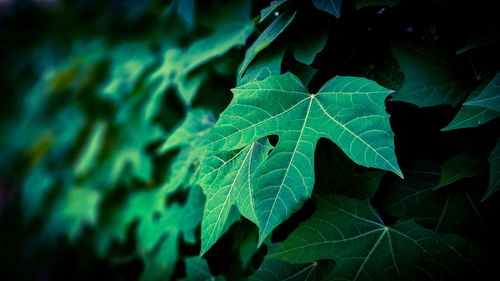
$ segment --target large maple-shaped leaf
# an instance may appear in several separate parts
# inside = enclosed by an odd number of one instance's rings
[[[481,252],[472,244],[465,239],[452,235],[441,236],[430,230],[421,227],[412,220],[399,222],[390,226],[385,225],[379,215],[368,202],[340,196],[318,198],[318,208],[311,218],[303,223],[282,243],[278,249],[270,254],[268,258],[276,258],[295,263],[304,263],[324,259],[331,259],[335,261],[335,266],[332,273],[324,280],[458,280],[466,276],[476,276],[484,279],[484,274],[478,266],[483,261]]]
[[[202,224],[202,232],[201,239],[202,243],[201,254],[205,253],[222,235],[229,217],[232,206],[236,205],[241,214],[253,222],[257,223],[253,199],[253,191],[250,180],[257,166],[264,160],[272,146],[268,142],[266,138],[252,143],[252,144],[240,150],[227,152],[209,151],[203,160],[199,183],[202,186],[207,197]]]
[[[464,103],[464,105],[473,106],[479,106],[487,109],[497,111],[495,112],[500,112],[500,71],[496,75],[489,83],[480,94],[480,95]]]
[[[391,97],[391,101],[400,101],[417,105],[419,107],[430,107],[445,104],[456,106],[469,91],[469,86],[466,79],[464,79],[453,65],[453,61],[448,54],[432,42],[392,42],[391,47],[392,51],[405,77],[404,83],[401,89]]]
[[[252,185],[254,189],[256,215],[260,231],[260,244],[269,233],[301,206],[305,199],[309,198],[314,184],[314,151],[318,139],[323,137],[331,139],[335,143],[355,162],[364,166],[378,168],[394,172],[401,176],[394,151],[393,136],[389,122],[389,115],[385,112],[384,100],[392,91],[382,87],[372,81],[363,78],[347,77],[336,77],[330,80],[315,94],[310,94],[298,78],[290,73],[277,76],[272,76],[262,81],[252,82],[233,89],[234,97],[227,109],[222,114],[208,137],[210,149],[234,150],[243,147],[265,136],[279,135],[279,142],[268,158],[258,167],[252,179]]]

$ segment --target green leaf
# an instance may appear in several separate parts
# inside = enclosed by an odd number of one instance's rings
[[[132,101],[133,105],[128,108],[125,105],[118,114],[117,121],[114,131],[110,131],[109,135],[114,135],[114,141],[109,151],[100,150],[108,154],[106,158],[111,162],[106,182],[110,185],[114,185],[129,167],[133,176],[145,182],[150,181],[153,173],[153,161],[146,151],[146,146],[155,141],[159,141],[164,134],[163,129],[159,126],[143,119],[144,109],[141,104],[137,105]],[[135,110],[139,111],[134,114],[130,112]]]
[[[471,106],[463,105],[462,107],[452,121],[445,127],[440,130],[445,131],[466,128],[473,128],[488,122],[499,117],[500,117],[500,112],[488,109],[483,107],[477,106]],[[468,97],[466,102],[472,100],[480,95],[487,85],[486,81],[480,86],[473,91]]]
[[[413,104],[419,107],[430,107],[445,104],[450,105],[454,107],[461,102],[470,89],[466,79],[460,76],[456,69],[454,68],[449,55],[439,48],[433,42],[395,42],[390,45],[394,56],[400,66],[405,78],[402,88],[392,95],[390,101],[400,101]]]
[[[281,74],[281,67],[283,59],[285,54],[286,48],[282,47],[277,47],[273,48],[270,48],[263,51],[258,55],[257,59],[250,64],[242,78],[238,78],[237,86],[245,84],[249,82],[261,81],[270,76],[277,75]]]
[[[485,30],[479,30],[478,32],[474,32],[471,36],[469,40],[464,47],[457,51],[456,54],[461,54],[487,46],[496,44],[500,43],[500,40],[498,31],[492,30],[483,31]]]
[[[207,197],[202,224],[202,233],[201,237],[202,245],[200,254],[203,255],[223,234],[232,205],[236,205],[241,214],[253,222],[257,223],[253,198],[253,191],[251,179],[257,166],[265,159],[271,147],[266,138],[252,143],[246,147],[237,151],[225,152],[211,151],[204,157],[198,183],[202,186]]]
[[[330,80],[315,94],[309,94],[298,78],[289,72],[279,76],[272,76],[262,81],[248,83],[233,89],[234,97],[227,109],[223,112],[208,137],[210,149],[234,150],[245,146],[263,137],[277,134],[280,139],[277,145],[270,155],[257,169],[251,181],[255,192],[255,206],[259,226],[261,243],[270,232],[299,208],[310,195],[314,184],[314,152],[317,140],[322,137],[329,138],[341,148],[352,160],[360,165],[388,170],[402,176],[394,154],[393,136],[389,122],[389,116],[385,111],[384,100],[391,92],[372,81],[362,78],[336,76]]]
[[[277,249],[267,257],[280,259],[293,263],[302,263],[311,262],[322,259],[331,259],[335,261],[335,267],[329,276],[324,280],[391,280],[395,278],[399,280],[457,280],[461,276],[485,276],[479,266],[483,260],[480,252],[466,240],[453,235],[441,236],[420,226],[411,220],[398,222],[390,226],[385,226],[379,215],[373,208],[368,201],[361,201],[340,196],[327,198],[323,196],[318,199],[318,207],[313,216],[300,225]]]
[[[316,191],[326,194],[330,194],[343,195],[359,199],[372,199],[378,189],[382,176],[386,173],[383,171],[356,171],[357,165],[352,161],[337,147],[333,147],[329,150],[319,145],[316,152],[318,164],[316,170],[317,174]]]
[[[293,53],[295,60],[304,64],[309,65],[313,62],[317,54],[322,51],[325,46],[327,42],[328,37],[328,33],[326,29],[320,29],[322,28],[305,33],[300,33],[296,39],[296,40],[291,43],[293,49]]]
[[[169,9],[170,9],[174,10],[180,18],[184,21],[186,25],[189,29],[193,28],[195,20],[195,1],[193,0],[175,0],[170,4]]]
[[[101,94],[106,98],[110,98],[117,102],[125,96],[131,94],[139,79],[154,62],[155,58],[153,53],[146,44],[132,43],[121,45],[119,47],[109,50],[109,52],[111,63],[111,71],[110,76],[104,86]]]
[[[455,188],[451,187],[434,190],[433,189],[438,183],[441,177],[439,165],[433,161],[427,160],[413,161],[408,167],[403,168],[406,176],[405,180],[398,179],[393,183],[387,187],[383,202],[384,211],[388,214],[403,219],[415,219],[417,223],[427,228],[446,233],[456,233],[460,230],[469,227],[471,221],[475,219],[483,220],[477,211],[476,200],[472,199],[480,196],[471,196],[479,193],[476,186],[472,186],[469,188]]]
[[[66,233],[70,242],[75,242],[80,236],[85,226],[93,226],[97,223],[98,217],[98,210],[101,199],[101,194],[95,190],[85,187],[74,187],[65,192],[63,196],[59,197],[53,207],[50,219],[45,225],[44,229],[44,233],[49,236],[57,235],[60,233]]]
[[[312,79],[317,74],[318,70],[308,65],[297,62],[297,63],[293,64],[293,66],[290,66],[290,72],[294,73],[301,80],[303,84],[307,87]]]
[[[490,82],[483,90],[480,95],[464,103],[464,105],[473,106],[479,106],[487,109],[497,111],[495,112],[500,112],[500,71],[495,76]]]
[[[367,78],[375,81],[384,87],[395,91],[399,90],[402,86],[404,82],[404,75],[400,70],[399,66],[395,60],[391,58],[375,64],[371,64],[367,65],[366,75],[362,75]]]
[[[235,46],[244,45],[247,39],[254,30],[254,22],[249,22],[250,10],[250,5],[249,1],[236,1],[230,5],[232,12],[220,15],[216,17],[207,20],[213,25],[214,31],[208,35],[195,41],[185,50],[177,46],[170,46],[165,49],[163,61],[161,65],[148,79],[149,83],[155,86],[150,99],[147,112],[146,119],[150,119],[156,115],[160,110],[161,98],[171,86],[176,86],[179,96],[186,106],[190,106],[202,81],[206,78],[203,74],[199,74],[194,77],[187,77],[191,72],[207,62],[223,55]]]
[[[100,149],[103,142],[104,135],[106,128],[106,123],[102,122],[98,122],[94,127],[85,146],[78,159],[75,165],[74,171],[76,175],[80,175],[85,174],[96,164],[96,158],[98,155]]]
[[[186,269],[187,278],[184,280],[189,281],[203,281],[222,280],[226,280],[221,276],[214,277],[211,273],[209,266],[206,260],[200,257],[190,257],[185,259]]]
[[[393,7],[401,2],[401,0],[357,0],[356,3],[356,9],[360,9],[365,7],[376,6],[387,6],[392,8]]]
[[[288,1],[289,0],[280,0],[278,1],[272,1],[270,5],[267,7],[261,10],[260,21],[258,22],[262,22],[267,19],[267,17],[273,13],[276,10],[286,5]],[[278,14],[279,16],[279,11]]]
[[[210,111],[202,109],[191,109],[186,115],[185,119],[173,131],[158,151],[161,154],[176,148],[180,148],[179,152],[172,161],[169,174],[166,182],[163,187],[166,191],[173,191],[185,181],[189,173],[189,169],[194,163],[199,161],[203,153],[201,145],[204,143],[206,136],[215,123],[215,118]]]
[[[435,190],[455,182],[462,179],[467,178],[478,176],[486,171],[486,166],[480,158],[479,155],[468,153],[461,153],[444,162],[441,166],[442,172],[440,181],[434,189]]]
[[[297,12],[286,11],[277,18],[266,28],[246,51],[245,57],[238,69],[238,77],[242,77],[250,63],[253,61],[257,54],[270,45],[285,29],[293,20]]]
[[[489,173],[489,185],[487,191],[482,200],[484,201],[485,200],[495,193],[500,189],[500,139],[491,153],[489,157],[490,168]]]
[[[318,9],[329,13],[338,18],[340,17],[341,8],[343,0],[312,0],[314,6]]]
[[[213,115],[210,111],[203,109],[191,109],[186,115],[185,119],[177,126],[158,150],[159,153],[163,153],[176,148],[187,146],[194,146],[199,143],[200,139],[210,131],[215,122],[215,119]]]
[[[29,220],[33,218],[40,208],[49,192],[53,188],[55,181],[54,175],[48,171],[45,165],[38,165],[33,168],[25,178],[21,192],[21,200],[23,208],[23,214],[25,219]]]
[[[173,273],[179,254],[179,238],[184,235],[184,240],[189,240],[185,237],[192,237],[201,220],[204,202],[204,195],[199,187],[192,187],[189,192],[187,202],[183,205],[174,203],[170,206],[164,207],[165,197],[163,192],[154,191],[146,193],[138,203],[145,206],[141,208],[129,208],[131,214],[137,212],[140,219],[136,232],[140,253],[145,262],[145,270],[140,280],[154,280],[163,279],[168,280]],[[153,200],[147,200],[147,196],[152,196]]]
[[[333,267],[333,263],[326,261],[315,261],[310,263],[300,264],[293,264],[281,260],[270,258],[265,258],[262,264],[256,272],[248,278],[252,281],[269,280],[293,280],[300,281],[305,280],[310,281],[317,280],[319,281],[324,280]]]
[[[159,248],[156,253],[149,253],[143,255],[144,265],[144,270],[140,278],[141,281],[146,281],[169,280],[174,272],[174,266],[177,261],[179,256],[177,248],[178,246],[178,233],[172,233],[166,237]]]

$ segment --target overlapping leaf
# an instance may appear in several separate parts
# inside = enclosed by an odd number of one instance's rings
[[[489,174],[490,172],[489,179],[489,184],[488,189],[486,193],[483,198],[484,201],[500,189],[500,141],[497,141],[497,143],[495,147],[491,153],[489,159],[490,167]]]
[[[237,151],[225,152],[209,152],[204,157],[198,183],[202,186],[207,197],[202,226],[202,245],[201,254],[203,254],[221,237],[223,233],[230,214],[231,208],[236,205],[241,214],[253,222],[257,223],[251,178],[259,164],[265,159],[269,151],[273,147],[268,144],[267,138],[254,142],[248,146]]]
[[[238,78],[242,77],[245,72],[247,68],[254,59],[256,55],[271,44],[285,29],[293,20],[297,12],[287,11],[277,18],[266,28],[246,51],[245,57],[238,69]]]
[[[395,58],[400,66],[405,78],[404,83],[401,89],[391,97],[391,101],[400,101],[417,105],[419,107],[428,107],[446,104],[455,106],[463,99],[470,89],[467,82],[453,66],[452,62],[448,54],[435,45],[425,42],[392,42],[391,48]]]
[[[446,131],[465,128],[471,128],[479,126],[497,118],[500,117],[500,112],[486,108],[481,106],[467,105],[465,103],[473,100],[477,97],[480,96],[489,84],[485,82],[471,93],[462,107],[454,118],[447,126],[442,129],[442,131]]]
[[[386,195],[383,201],[383,206],[386,213],[401,219],[415,219],[417,223],[427,228],[446,233],[455,233],[466,226],[469,226],[474,219],[482,220],[478,211],[478,196],[472,196],[482,192],[477,186],[458,187],[452,186],[446,187],[439,190],[434,190],[434,187],[438,185],[441,177],[439,165],[433,161],[427,160],[419,160],[411,163],[404,171],[406,176],[405,180],[397,180],[386,188],[385,193]]]
[[[293,264],[281,260],[270,258],[265,258],[262,264],[256,272],[248,278],[252,281],[267,280],[277,280],[281,281],[283,280],[308,281],[317,280],[319,281],[324,280],[333,267],[333,263],[326,261],[315,262],[300,264]]]
[[[312,0],[313,3],[315,7],[319,9],[329,13],[333,15],[337,18],[341,17],[340,16],[341,9],[343,0]]]
[[[480,266],[484,266],[481,252],[466,240],[452,235],[441,236],[418,225],[412,220],[399,222],[387,227],[369,202],[338,196],[334,198],[318,198],[318,208],[312,217],[298,227],[283,243],[279,248],[270,254],[268,258],[275,258],[294,263],[302,263],[311,262],[322,259],[331,259],[335,261],[335,267],[326,280],[391,280],[395,277],[399,280],[456,280],[468,278],[464,276],[480,276],[487,279]]]
[[[500,72],[495,75],[495,76],[481,92],[479,95],[468,101],[464,103],[464,105],[473,106],[479,106],[493,111],[500,112]]]

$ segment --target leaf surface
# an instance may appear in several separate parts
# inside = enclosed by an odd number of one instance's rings
[[[396,277],[400,280],[457,280],[464,276],[459,274],[483,274],[477,264],[482,261],[481,253],[474,247],[470,246],[466,240],[453,235],[441,236],[420,226],[411,220],[398,222],[390,226],[386,226],[368,201],[362,201],[340,196],[318,198],[318,208],[311,218],[301,224],[280,246],[277,250],[271,253],[268,257],[281,259],[293,263],[304,263],[322,259],[331,259],[335,261],[335,267],[326,280],[391,280]]]
[[[239,67],[238,72],[238,77],[242,77],[250,63],[253,61],[256,55],[271,44],[286,28],[293,20],[297,12],[286,11],[277,18],[266,28],[246,51],[244,59]]]
[[[262,81],[252,82],[233,89],[234,97],[230,105],[221,115],[208,137],[208,148],[219,150],[232,150],[241,148],[265,136],[279,135],[279,142],[267,159],[258,167],[251,181],[255,192],[255,206],[260,232],[260,243],[277,226],[297,210],[310,195],[314,184],[314,152],[317,140],[322,137],[329,138],[336,144],[357,164],[391,171],[401,176],[394,151],[393,136],[389,122],[389,116],[385,111],[384,100],[391,91],[380,86],[374,82],[363,78],[347,77],[334,77],[325,84],[316,95],[309,94],[300,80],[290,72],[279,76],[272,76]]]
[[[482,174],[486,169],[485,163],[481,160],[479,155],[475,155],[470,153],[461,153],[444,162],[441,166],[442,172],[440,181],[434,189],[437,189],[453,183],[459,180],[476,176]]]
[[[489,182],[488,189],[486,193],[483,198],[483,200],[485,200],[495,193],[500,189],[500,139],[491,153],[489,157],[490,168],[489,173],[490,173],[489,178]]]
[[[400,101],[417,105],[419,107],[428,107],[446,104],[450,105],[454,107],[462,100],[469,91],[469,87],[467,81],[458,74],[451,61],[448,54],[433,44],[428,42],[411,43],[409,42],[392,42],[391,47],[393,54],[401,68],[405,78],[402,88],[391,97],[391,101]]]
[[[482,91],[478,96],[464,103],[464,105],[473,106],[479,106],[487,109],[497,111],[495,112],[500,112],[500,71],[495,76],[490,82]]]
[[[447,126],[442,129],[442,131],[446,131],[465,128],[471,128],[479,126],[492,120],[500,117],[500,112],[493,110],[480,106],[470,106],[464,104],[451,122]],[[468,97],[466,102],[473,100],[481,94],[487,85],[488,84],[484,83],[473,91]]]
[[[318,9],[329,13],[338,18],[340,17],[341,8],[343,0],[312,0],[314,6]]]
[[[252,281],[265,280],[276,280],[283,281],[281,280],[298,281],[311,281],[315,280],[319,281],[324,280],[327,275],[333,268],[333,263],[326,261],[306,263],[302,264],[293,264],[277,259],[269,258],[265,258],[262,264],[254,274],[250,276],[248,280]]]
[[[232,206],[236,205],[241,214],[256,224],[255,203],[253,197],[253,191],[251,179],[257,167],[266,157],[269,151],[272,147],[265,138],[251,144],[244,148],[236,151],[227,152],[211,151],[204,157],[198,183],[202,186],[207,197],[202,224],[202,232],[201,239],[202,243],[201,256],[221,237],[225,230]]]

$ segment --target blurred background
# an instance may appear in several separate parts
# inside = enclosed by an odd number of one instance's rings
[[[155,231],[146,227],[144,236],[131,238],[139,217],[152,217],[152,190],[160,190],[165,183],[170,163],[176,152],[159,155],[156,150],[165,140],[167,135],[184,117],[187,108],[201,104],[217,115],[231,99],[230,89],[235,85],[235,72],[244,52],[245,38],[221,38],[221,30],[246,24],[269,1],[253,2],[253,11],[250,1],[201,1],[195,5],[194,0],[126,0],[103,1],[95,0],[0,0],[0,83],[2,90],[0,112],[0,280],[135,280],[140,278],[153,280],[156,273],[164,277],[183,275],[182,264],[176,263],[177,250],[163,250],[174,261],[167,265],[158,263],[157,257],[148,255],[168,237],[177,237],[180,228],[169,232]],[[169,197],[167,216],[187,216],[184,209],[187,200],[198,202],[197,215],[200,219],[203,206],[201,191],[189,192],[182,190]],[[193,243],[192,235],[199,222],[179,242],[180,254],[196,256],[199,250]]]

